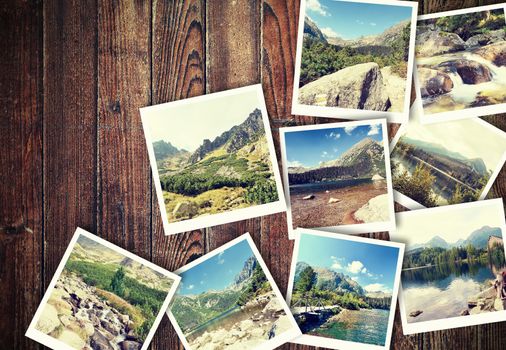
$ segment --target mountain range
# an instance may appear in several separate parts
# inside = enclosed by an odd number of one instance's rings
[[[343,178],[371,176],[378,174],[385,178],[385,170],[384,149],[382,144],[372,139],[367,137],[354,145],[342,154],[339,158],[323,162],[320,162],[319,166],[310,168],[304,167],[288,167],[288,171],[290,184],[304,183]]]
[[[414,252],[420,249],[425,248],[438,248],[449,249],[455,247],[464,247],[470,244],[479,249],[483,249],[487,248],[487,244],[490,236],[497,236],[502,237],[502,230],[498,227],[491,227],[486,225],[474,231],[465,239],[460,239],[455,242],[447,242],[445,239],[438,235],[435,236],[425,243],[421,244],[414,244],[409,247],[408,252]]]
[[[353,40],[344,39],[338,36],[331,36],[325,35],[311,19],[306,16],[304,23],[304,35],[323,42],[337,46],[344,47],[352,47],[356,48],[363,47],[388,47],[393,45],[400,37],[405,27],[411,25],[409,20],[402,21],[388,28],[384,31],[376,35],[363,36]]]
[[[320,289],[341,292],[341,293],[350,292],[363,296],[365,296],[365,291],[357,282],[352,279],[348,275],[325,268],[311,266],[316,274],[317,278],[316,287]],[[310,266],[310,265],[304,262],[297,262],[296,266],[294,282],[295,283],[299,280],[300,274],[303,270]]]
[[[483,176],[488,175],[488,171],[483,159],[479,158],[474,158],[470,159],[457,152],[451,151],[439,144],[418,140],[412,139],[404,136],[402,139],[403,142],[416,147],[426,152],[436,154],[447,157],[450,157],[459,161],[471,167],[474,171]]]
[[[248,283],[258,263],[258,261],[253,255],[245,261],[242,269],[234,278],[231,284],[221,290],[211,290],[195,295],[182,295],[180,294],[176,296],[171,310],[176,316],[183,331],[190,329],[202,324],[226,311],[236,307],[238,299],[243,289]]]

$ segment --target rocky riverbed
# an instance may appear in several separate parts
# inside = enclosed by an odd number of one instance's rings
[[[36,325],[36,329],[57,339],[76,349],[92,350],[137,350],[142,347],[142,343],[132,331],[133,323],[128,315],[120,312],[111,306],[109,302],[104,300],[97,295],[97,291],[94,287],[90,287],[74,274],[63,272],[58,281]],[[127,301],[121,300],[127,305]]]
[[[188,335],[187,338],[193,350],[216,350],[221,349],[234,350],[254,348],[257,347],[266,341],[292,328],[290,321],[284,310],[282,305],[274,293],[272,292],[255,298],[236,312],[226,316],[226,318],[220,319],[214,324],[210,324],[203,332],[196,336]]]

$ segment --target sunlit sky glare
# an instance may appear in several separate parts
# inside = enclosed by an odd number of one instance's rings
[[[471,119],[465,119],[438,123],[424,124],[418,123],[419,117],[415,116],[410,121],[403,136],[413,139],[438,144],[453,152],[457,152],[468,158],[482,158],[489,170],[495,170],[506,148],[506,137],[481,124],[477,123]]]
[[[376,35],[381,33],[390,27],[402,21],[410,19],[413,11],[412,7],[404,6],[380,4],[362,3],[358,1],[322,0],[306,0],[306,15],[313,20],[324,34],[330,37],[339,37],[345,39],[356,39],[362,36]]]
[[[481,207],[474,207],[463,208],[459,205],[455,206],[446,206],[444,211],[427,209],[413,211],[408,214],[404,214],[400,213],[396,215],[396,230],[389,233],[392,240],[407,244],[406,250],[408,250],[410,245],[425,243],[437,235],[441,237],[451,244],[461,239],[465,239],[474,231],[484,226],[497,227],[502,227],[504,213],[500,202],[487,202],[485,201]]]
[[[256,108],[260,108],[260,103],[258,99],[257,91],[255,89],[241,93],[228,96],[223,96],[204,101],[195,101],[182,105],[174,105],[163,109],[151,110],[145,114],[147,123],[153,142],[163,140],[180,149],[182,148],[192,152],[201,145],[204,139],[208,139],[212,141],[218,136],[232,127],[241,123],[246,120],[250,113]]]
[[[381,142],[383,138],[382,126],[378,123],[378,124],[342,127],[332,127],[321,129],[292,131],[285,133],[285,143],[287,158],[287,165],[290,167],[311,167],[318,166],[320,162],[337,159],[345,152],[357,143],[365,138],[369,138]]]
[[[229,248],[186,271],[181,274],[182,279],[181,284],[178,290],[178,294],[187,295],[195,295],[212,290],[218,291],[224,289],[232,284],[236,275],[243,269],[245,261],[254,254],[246,239]]]
[[[300,245],[297,258],[297,262],[304,262],[314,267],[326,268],[349,276],[369,292],[380,291],[391,293],[394,282],[399,251],[398,247],[392,247],[352,241],[310,234],[302,233],[300,239]]]

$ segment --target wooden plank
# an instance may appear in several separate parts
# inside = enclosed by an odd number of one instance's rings
[[[153,5],[152,32],[152,70],[153,74],[152,89],[152,103],[157,104],[203,94],[205,90],[205,5],[203,0],[169,2],[154,0]],[[154,263],[173,271],[204,254],[205,244],[204,230],[200,230],[168,236],[164,235],[162,223],[155,189],[152,185],[152,258]],[[184,349],[175,331],[168,318],[164,317],[152,342],[151,349]]]
[[[151,13],[150,2],[117,1],[100,3],[98,10],[98,63],[99,67],[98,82],[98,212],[97,224],[99,235],[118,245],[146,258],[150,258],[151,242],[151,176],[139,111],[140,107],[149,105],[151,100],[151,49],[150,45]]]
[[[44,36],[45,40],[44,51],[44,164],[45,244],[44,264],[45,274],[45,285],[48,285],[77,226],[80,226],[93,232],[96,228],[96,200],[97,196],[96,175],[97,149],[97,123],[96,119],[97,99],[97,31],[96,0],[67,2],[63,7],[61,1],[46,1],[44,8]]]
[[[206,13],[206,50],[207,54],[206,89],[208,93],[259,83],[260,79],[260,28],[261,24],[260,9],[260,0],[238,0],[231,2],[207,2]],[[248,220],[212,227],[207,230],[206,248],[209,252],[245,232],[249,232],[258,246],[260,242],[260,236],[261,218],[254,218]]]
[[[43,240],[43,190],[42,173],[43,169],[42,148],[42,66],[42,3],[35,2],[3,1],[0,7],[0,23],[2,23],[2,38],[0,45],[2,60],[0,67],[0,106],[2,113],[0,128],[1,151],[0,164],[0,242],[0,340],[0,349],[37,349],[39,345],[23,336],[40,301],[42,289],[42,280],[41,267]]]

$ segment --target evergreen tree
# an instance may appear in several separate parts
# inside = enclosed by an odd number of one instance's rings
[[[113,292],[117,295],[121,297],[124,295],[125,290],[124,286],[125,272],[122,266],[120,266],[118,270],[116,272],[111,281],[110,287]]]

